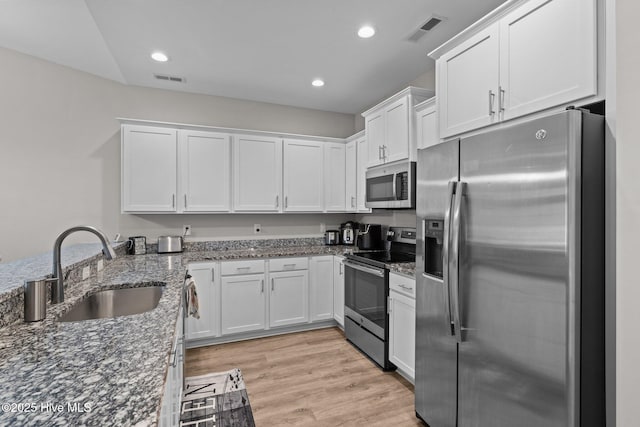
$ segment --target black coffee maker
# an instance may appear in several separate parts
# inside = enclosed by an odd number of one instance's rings
[[[366,250],[379,250],[384,249],[384,242],[382,236],[382,224],[368,224],[360,223],[358,232],[357,237],[357,245],[359,249]]]
[[[340,243],[344,245],[354,245],[356,241],[357,231],[358,233],[358,223],[352,221],[348,221],[340,225]]]

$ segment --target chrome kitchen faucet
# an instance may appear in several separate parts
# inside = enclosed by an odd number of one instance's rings
[[[63,286],[64,278],[62,273],[61,260],[61,248],[63,240],[69,235],[77,231],[87,231],[96,235],[102,243],[104,256],[109,260],[116,258],[115,251],[109,243],[107,237],[103,232],[92,226],[77,226],[68,229],[60,234],[55,241],[53,251],[53,277],[47,280],[52,282],[51,293],[51,303],[56,304],[64,301],[64,290]]]

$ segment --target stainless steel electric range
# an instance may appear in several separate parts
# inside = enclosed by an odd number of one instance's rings
[[[387,236],[390,246],[389,251],[381,251],[361,252],[346,256],[345,264],[345,335],[349,341],[385,370],[393,370],[397,367],[388,360],[389,326],[388,306],[389,286],[389,264],[415,262],[416,234],[416,228],[398,227],[390,227]]]

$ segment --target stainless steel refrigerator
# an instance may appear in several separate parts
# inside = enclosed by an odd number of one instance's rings
[[[418,219],[416,329],[416,414],[432,427],[465,426],[514,427],[604,426],[604,118],[576,109],[569,110],[515,125],[503,127],[466,138],[452,140],[419,151],[417,178],[417,211]]]

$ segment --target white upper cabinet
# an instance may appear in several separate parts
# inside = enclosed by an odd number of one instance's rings
[[[365,126],[368,143],[369,141],[368,160],[368,165],[372,166],[384,163],[384,158],[383,153],[385,142],[385,134],[384,113],[382,110],[378,110],[365,118]]]
[[[281,197],[282,179],[282,140],[278,138],[257,136],[235,136],[233,146],[234,159],[233,163],[234,189],[234,211],[279,212],[283,202]]]
[[[596,0],[532,0],[509,14],[500,20],[500,69],[502,97],[503,119],[509,119],[590,96],[597,93],[596,68],[597,33],[596,28]]]
[[[183,212],[228,212],[230,208],[231,170],[231,143],[229,134],[184,130],[180,130],[179,134],[181,158],[181,183],[182,197],[180,201]]]
[[[356,205],[356,211],[362,213],[370,213],[372,209],[365,207],[366,177],[366,172],[369,148],[366,137],[361,137],[356,140],[357,149],[356,158],[356,198],[357,196]]]
[[[415,126],[413,114],[413,107],[418,103],[434,95],[433,91],[419,88],[409,87],[361,114],[365,119],[365,126],[366,138],[369,145],[368,150],[368,167],[404,159],[415,160],[417,155]]]
[[[348,212],[356,212],[357,208],[357,186],[356,182],[357,180],[357,140],[351,140],[346,144],[345,151],[345,201],[344,199],[345,209]]]
[[[177,134],[176,129],[157,127],[130,125],[124,124],[122,130],[122,212],[177,212]]]
[[[383,150],[383,154],[386,162],[392,162],[398,160],[409,158],[410,132],[410,122],[409,97],[407,96],[396,101],[385,108],[386,123],[385,130],[385,144]]]
[[[436,109],[436,99],[435,97],[416,105],[415,109],[417,130],[417,148],[422,149],[439,143],[438,128]]]
[[[273,213],[302,212],[335,212],[356,211],[358,181],[364,173],[356,159],[361,148],[352,144],[349,153],[353,176],[349,177],[349,199],[346,194],[346,141],[338,138],[305,137],[285,138],[269,132],[251,132],[238,130],[122,119],[122,175],[121,208],[123,213],[215,213],[238,212]],[[353,169],[358,165],[357,178]]]
[[[530,0],[506,4],[430,54],[437,60],[438,104],[441,139],[495,123],[552,108],[565,106],[577,101],[591,99],[597,94],[597,0]]]
[[[329,212],[344,212],[346,199],[346,146],[342,143],[324,143],[324,152],[325,158],[324,165],[324,192],[325,210]]]
[[[499,29],[497,25],[492,25],[459,45],[441,57],[437,64],[438,97],[440,125],[440,134],[442,138],[471,129],[488,125],[497,121],[499,78],[499,63],[498,59],[499,47],[498,37]]]
[[[284,143],[284,212],[318,212],[323,210],[323,179],[324,155],[323,142],[286,139]]]

